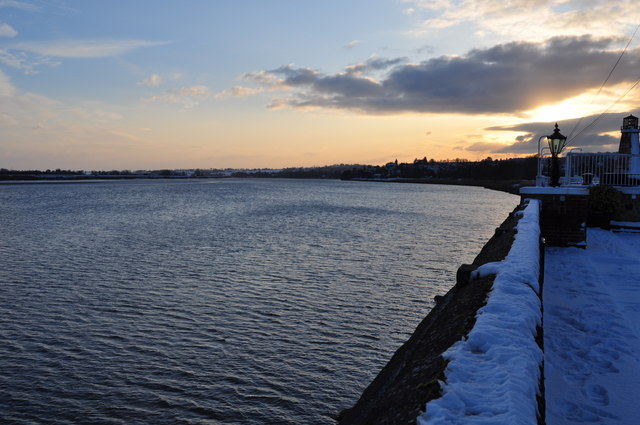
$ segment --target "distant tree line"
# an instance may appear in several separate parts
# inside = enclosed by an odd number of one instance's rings
[[[429,160],[425,157],[409,163],[390,162],[384,165],[375,165],[340,164],[325,166],[285,168],[280,170],[268,169],[201,169],[179,170],[164,169],[154,170],[119,170],[97,171],[51,169],[43,170],[11,170],[0,167],[0,180],[75,179],[178,178],[217,178],[230,177],[318,179],[434,179],[499,180],[534,180],[537,168],[537,160],[535,156],[530,157],[494,160],[490,157],[480,161],[471,161],[460,159],[437,161],[433,159]]]
[[[94,170],[90,171],[78,170],[48,169],[44,171],[40,170],[11,170],[4,168],[0,168],[0,180],[26,180],[49,179],[122,179],[145,178],[226,178],[231,177],[242,178],[246,177],[261,178],[339,179],[344,171],[361,165],[347,164],[339,164],[327,166],[287,168],[279,170],[269,169],[200,169],[178,170],[165,169],[151,170]]]
[[[478,161],[470,161],[462,159],[446,160],[441,161],[422,159],[416,159],[411,163],[390,162],[382,166],[360,166],[345,170],[341,176],[342,180],[359,179],[428,179],[437,178],[483,180],[534,180],[537,173],[537,156],[531,156],[524,158],[496,159],[488,158]]]
[[[340,179],[344,172],[354,168],[361,167],[360,165],[348,164],[337,164],[328,166],[305,167],[287,168],[280,170],[242,170],[232,173],[232,177],[246,177],[269,178],[284,178],[307,179]]]

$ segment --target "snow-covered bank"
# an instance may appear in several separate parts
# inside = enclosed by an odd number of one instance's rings
[[[586,249],[568,248],[546,248],[544,304],[545,308],[545,372],[547,425],[564,425],[585,423],[616,424],[640,424],[640,397],[637,392],[640,385],[640,258],[640,234],[615,233],[598,229],[588,229],[588,245]]]
[[[445,373],[447,383],[441,383],[443,395],[427,404],[425,413],[416,418],[419,425],[434,424],[537,424],[537,396],[539,389],[540,370],[543,354],[535,340],[537,328],[541,323],[541,306],[539,296],[539,201],[531,200],[517,226],[517,232],[512,248],[503,262],[485,264],[477,270],[478,275],[497,274],[486,305],[478,311],[476,323],[467,338],[453,345],[444,355],[449,362]]]

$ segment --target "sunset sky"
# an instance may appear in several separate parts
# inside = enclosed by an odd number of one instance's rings
[[[640,86],[632,88],[640,77],[640,30],[601,92],[595,97],[640,22],[640,7],[628,0],[327,0],[321,1],[265,0],[194,1],[0,0],[0,167],[14,169],[116,169],[281,167],[357,163],[380,164],[392,160],[504,157],[535,153],[539,136],[550,133],[557,120],[564,135],[577,134],[603,112],[608,113],[571,142],[586,151],[616,151],[622,116],[640,113]]]

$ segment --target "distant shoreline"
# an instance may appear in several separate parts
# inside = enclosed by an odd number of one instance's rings
[[[268,177],[262,176],[144,176],[129,175],[122,176],[64,176],[44,178],[24,178],[18,179],[8,178],[0,179],[0,185],[46,184],[100,183],[105,181],[126,180],[190,180],[241,178],[276,179],[293,177],[286,177],[272,176]],[[481,180],[457,178],[390,178],[386,179],[380,178],[352,178],[344,181],[353,181],[387,183],[439,184],[446,185],[474,186],[519,195],[519,188],[526,186],[532,186],[535,182],[526,180]],[[326,178],[322,180],[337,180],[337,178]],[[310,178],[292,178],[299,180],[304,180]]]
[[[403,178],[377,179],[355,178],[351,181],[366,181],[373,182],[396,183],[432,184],[452,185],[471,186],[482,187],[493,190],[500,191],[516,195],[519,195],[519,188],[526,186],[533,186],[535,182],[527,180],[481,180],[457,178]]]
[[[128,180],[171,180],[204,179],[218,179],[231,178],[224,176],[209,176],[203,177],[171,176],[173,177],[165,176],[160,177],[150,176],[83,176],[79,177],[71,176],[63,176],[59,177],[39,178],[24,178],[16,179],[8,178],[0,179],[0,185],[41,184],[62,184],[85,183],[97,183],[105,181]]]

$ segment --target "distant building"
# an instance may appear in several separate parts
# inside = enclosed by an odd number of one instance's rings
[[[634,176],[640,175],[640,141],[639,137],[640,129],[638,125],[638,118],[632,115],[629,115],[623,119],[623,124],[621,128],[621,136],[619,148],[619,153],[631,155],[630,162],[628,168],[628,173]]]
[[[632,154],[634,142],[638,146],[638,132],[640,132],[638,125],[638,118],[632,115],[629,115],[623,119],[623,123],[621,127],[621,137],[619,147],[619,153],[628,154]]]

